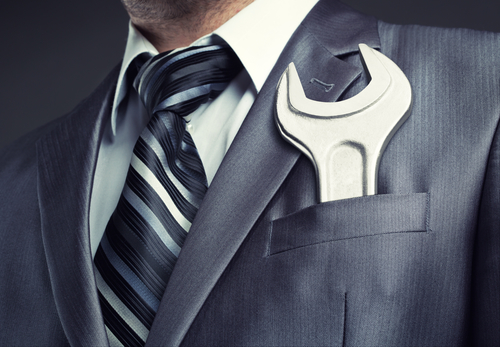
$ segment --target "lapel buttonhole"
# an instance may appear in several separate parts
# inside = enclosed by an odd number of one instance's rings
[[[312,78],[309,83],[322,90],[327,93],[331,91],[333,89],[334,85],[335,84],[331,84],[323,82],[315,78]]]

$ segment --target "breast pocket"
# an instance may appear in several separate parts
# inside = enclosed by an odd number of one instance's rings
[[[382,194],[335,201],[314,205],[279,219],[272,221],[268,250],[268,254],[272,255],[298,248],[328,242],[385,234],[419,232],[429,232],[430,204],[430,193],[413,193],[408,195]]]

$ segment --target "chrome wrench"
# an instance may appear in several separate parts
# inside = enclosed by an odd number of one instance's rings
[[[313,161],[316,171],[319,197],[322,202],[376,194],[378,169],[381,156],[392,137],[409,116],[412,105],[412,91],[409,81],[397,65],[384,55],[364,44],[360,44],[359,47],[365,70],[371,79],[367,87],[357,95],[349,99],[332,103],[314,101],[306,98],[297,72],[293,63],[289,65],[282,75],[277,87],[275,118],[278,127],[283,137],[298,148]]]

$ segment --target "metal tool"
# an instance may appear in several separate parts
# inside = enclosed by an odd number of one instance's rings
[[[316,169],[319,197],[322,202],[376,194],[378,169],[381,155],[394,134],[409,116],[412,104],[412,93],[409,81],[397,65],[381,53],[361,43],[359,47],[366,72],[372,79],[366,88],[357,95],[349,99],[333,103],[313,101],[306,97],[294,64],[290,64],[284,72],[277,86],[276,107],[275,119],[279,129],[284,138],[297,147],[312,160]]]

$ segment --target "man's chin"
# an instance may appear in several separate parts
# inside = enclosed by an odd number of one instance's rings
[[[167,21],[183,19],[189,17],[194,16],[201,12],[204,12],[212,4],[219,2],[219,0],[120,0],[131,17],[141,21],[154,22],[158,23]]]

